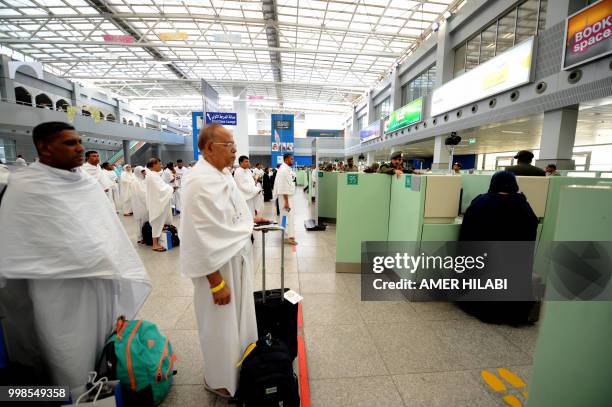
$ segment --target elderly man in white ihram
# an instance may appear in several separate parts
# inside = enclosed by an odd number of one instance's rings
[[[0,307],[9,317],[2,323],[17,327],[22,319],[33,317],[33,330],[38,339],[40,352],[51,377],[51,384],[75,387],[86,383],[89,372],[93,369],[118,316],[123,314],[129,319],[134,318],[151,290],[151,283],[143,266],[112,206],[97,181],[80,168],[83,161],[83,149],[79,135],[70,124],[49,121],[33,128],[33,140],[41,160],[11,174],[0,210],[0,286],[6,284],[6,288],[0,290]],[[8,301],[4,298],[25,280],[31,301],[32,314],[15,308],[17,299]],[[10,328],[5,331],[6,335],[23,335],[29,333]]]
[[[184,203],[179,232],[181,241],[180,260],[181,275],[192,279],[194,286],[194,304],[205,371],[205,388],[223,398],[236,394],[239,370],[236,366],[247,346],[258,339],[253,292],[252,279],[254,275],[251,236],[254,224],[253,216],[228,169],[234,163],[236,150],[231,133],[220,125],[213,124],[202,129],[199,136],[198,146],[203,155],[190,173],[182,181]],[[266,221],[256,217],[254,221]]]

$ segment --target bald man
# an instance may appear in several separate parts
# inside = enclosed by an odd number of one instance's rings
[[[233,396],[237,388],[239,370],[236,366],[247,346],[258,339],[254,302],[252,278],[254,274],[251,237],[254,224],[253,215],[228,168],[233,165],[236,155],[236,148],[231,132],[216,123],[202,129],[197,143],[203,155],[182,183],[184,203],[179,232],[181,241],[180,260],[181,275],[192,279],[194,286],[194,305],[198,327],[201,348],[204,360],[206,389],[221,397]],[[256,221],[265,220],[257,217]]]

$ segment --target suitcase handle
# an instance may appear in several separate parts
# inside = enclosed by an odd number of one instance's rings
[[[284,234],[285,230],[282,226],[276,225],[262,225],[254,228],[254,230],[258,230],[262,232],[262,302],[265,303],[266,297],[266,288],[265,284],[266,280],[266,263],[265,248],[266,234],[271,231],[281,231],[281,302],[284,302]]]

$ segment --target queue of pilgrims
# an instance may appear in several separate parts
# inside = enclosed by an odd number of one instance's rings
[[[164,226],[172,224],[172,216],[180,214],[182,206],[181,195],[181,181],[197,162],[192,162],[186,167],[181,159],[176,160],[176,164],[169,162],[162,166],[162,162],[156,157],[151,158],[144,166],[126,164],[122,166],[116,166],[107,162],[100,164],[100,154],[96,151],[85,151],[85,161],[81,168],[99,182],[115,212],[124,216],[134,216],[139,232],[138,243],[143,245],[142,227],[148,221],[152,232],[153,246],[152,250],[160,252],[167,251],[158,241]],[[264,171],[258,162],[252,169],[247,156],[239,156],[239,166],[231,170],[238,187],[245,199],[252,214],[262,213],[264,200],[264,190],[272,187],[271,183],[264,184]],[[266,179],[273,174],[266,172]]]
[[[221,397],[235,395],[239,371],[236,364],[248,345],[257,340],[252,275],[254,271],[251,240],[254,224],[271,222],[260,215],[263,202],[273,195],[280,199],[281,212],[290,214],[295,186],[292,154],[287,154],[277,172],[264,171],[259,166],[251,171],[247,156],[239,156],[239,166],[230,174],[238,155],[232,133],[221,125],[213,124],[201,129],[198,140],[200,159],[188,167],[178,160],[175,168],[170,162],[163,168],[159,158],[150,158],[144,167],[124,165],[119,175],[107,162],[100,165],[100,154],[84,150],[79,133],[69,123],[49,122],[34,127],[32,137],[39,159],[10,173],[7,184],[0,195],[0,293],[0,315],[3,319],[4,338],[13,358],[23,365],[35,367],[29,379],[49,377],[39,382],[80,387],[94,367],[118,316],[134,319],[152,291],[152,282],[121,221],[124,216],[133,216],[140,226],[149,221],[155,251],[164,251],[159,239],[163,226],[172,222],[173,212],[180,215],[179,233],[181,240],[179,267],[182,276],[191,279],[194,285],[194,305],[204,363],[205,388]],[[288,244],[296,244],[293,233],[292,216],[287,216]]]

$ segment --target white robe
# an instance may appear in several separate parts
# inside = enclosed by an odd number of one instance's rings
[[[257,204],[258,197],[263,197],[261,193],[262,189],[256,184],[255,179],[251,170],[238,167],[234,173],[234,179],[248,206],[253,216],[258,208],[258,202]]]
[[[147,169],[145,178],[146,186],[146,204],[149,214],[149,220],[152,230],[152,237],[156,238],[160,237],[164,225],[172,223],[171,201],[174,189],[163,181],[160,173]]]
[[[117,317],[123,314],[129,319],[134,318],[151,290],[150,280],[122,225],[104,195],[97,181],[78,168],[74,172],[53,168],[37,162],[12,174],[0,209],[0,279],[27,280],[33,309],[34,324],[43,358],[50,371],[53,385],[83,386],[87,379],[88,372],[92,370]]]
[[[179,235],[181,240],[180,261],[181,275],[192,279],[194,286],[194,306],[198,325],[200,344],[204,361],[206,383],[213,388],[227,388],[233,396],[237,388],[239,371],[236,365],[248,345],[257,340],[257,329],[253,293],[253,262],[250,238],[253,228],[253,219],[250,211],[232,176],[227,169],[220,172],[201,157],[193,170],[183,181],[185,203],[182,214]],[[229,305],[215,305],[206,276],[219,270],[232,295]]]
[[[111,192],[113,201],[117,212],[121,211],[122,207],[121,199],[119,190],[118,177],[114,170],[109,171],[107,170],[102,170],[107,174],[108,178],[112,181]]]
[[[108,177],[107,172],[103,170],[99,165],[92,165],[86,162],[81,166],[82,171],[83,170],[95,179],[99,183],[108,199],[112,204],[116,212],[115,204],[113,198],[111,189],[113,185],[113,181]]]
[[[135,177],[133,173],[126,170],[122,172],[120,179],[121,202],[121,206],[124,214],[129,214],[133,212],[131,201],[131,191],[130,187],[131,183],[136,181]]]
[[[27,166],[27,162],[23,158],[19,157],[15,159],[15,165],[23,166]]]
[[[136,172],[134,181],[129,186],[130,191],[131,205],[136,223],[138,226],[137,236],[138,234],[138,241],[142,240],[142,227],[148,220],[148,216],[149,216],[146,204],[147,197],[145,180],[140,173],[141,167],[136,167],[134,172]]]
[[[293,216],[295,211],[293,197],[296,188],[295,179],[295,174],[291,167],[284,163],[282,163],[280,168],[278,169],[275,180],[273,192],[273,196],[279,200],[278,204],[279,204],[280,213],[278,223],[282,225],[282,220],[284,216],[286,218],[286,222],[285,226],[286,230],[286,235],[289,239],[295,237],[294,224]],[[288,195],[289,206],[292,210],[288,212],[284,209],[284,195]]]
[[[178,188],[180,184],[179,178],[170,170],[166,168],[162,173],[162,179],[169,185],[173,187],[173,193],[171,201],[171,207],[176,209],[180,211],[181,204],[180,201],[180,194]]]

